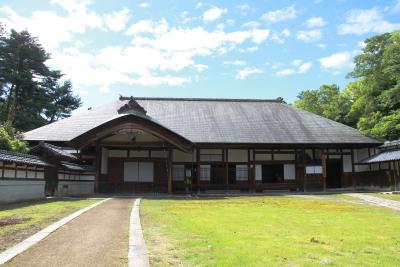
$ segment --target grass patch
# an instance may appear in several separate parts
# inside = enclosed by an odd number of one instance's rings
[[[400,266],[400,214],[394,211],[365,205],[348,203],[329,200],[309,199],[275,196],[277,197],[244,197],[221,199],[177,200],[168,200],[146,199],[142,201],[141,213],[144,235],[149,252],[152,266],[313,266],[325,265],[348,266]]]
[[[375,193],[368,193],[368,195],[370,195],[378,197],[387,199],[400,201],[400,194],[391,194]]]
[[[21,241],[49,225],[73,212],[90,205],[98,201],[97,199],[55,199],[51,200],[48,200],[29,202],[14,204],[8,204],[0,205],[0,251],[2,251]]]

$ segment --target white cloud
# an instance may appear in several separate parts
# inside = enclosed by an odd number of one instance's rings
[[[224,61],[223,64],[226,65],[242,66],[247,65],[247,62],[242,60],[236,60],[232,61]]]
[[[327,23],[324,19],[323,17],[312,17],[305,21],[304,25],[309,28],[313,28],[322,27],[326,25]]]
[[[227,9],[221,9],[217,7],[214,7],[204,12],[202,17],[205,22],[211,22],[216,20],[222,16],[223,14],[227,13]]]
[[[71,41],[74,34],[81,34],[85,33],[87,29],[99,29],[104,30],[103,21],[102,16],[88,9],[89,1],[79,1],[53,0],[51,3],[59,5],[67,11],[65,16],[61,16],[53,11],[43,10],[34,11],[30,17],[25,17],[21,16],[10,7],[3,7],[0,10],[4,15],[0,18],[0,22],[5,23],[7,27],[14,29],[18,31],[28,29],[31,34],[38,37],[41,44],[49,51],[51,51],[56,48],[62,43]]]
[[[312,67],[312,63],[310,62],[302,62],[304,61],[300,59],[297,59],[293,60],[291,65],[294,67],[284,69],[276,72],[276,75],[282,77],[284,77],[296,74],[301,74],[305,73]]]
[[[307,62],[302,64],[301,64],[298,69],[298,73],[304,73],[306,72],[311,68],[312,64],[311,62]]]
[[[261,26],[261,24],[259,22],[255,21],[250,21],[245,23],[241,26],[244,28],[257,28]]]
[[[299,11],[297,10],[296,9],[294,5],[277,10],[273,11],[266,12],[260,17],[265,21],[269,23],[275,23],[277,22],[290,20],[296,18]]]
[[[129,13],[130,13],[129,9],[125,8],[121,9],[123,10],[113,12],[104,16],[105,25],[109,26],[107,27],[113,31],[118,32],[124,30],[127,23],[129,19],[130,15]]]
[[[289,29],[285,29],[280,32],[276,32],[272,33],[271,38],[273,40],[281,44],[285,43],[285,38],[289,37],[291,34],[290,30]]]
[[[393,12],[400,12],[400,0],[397,0],[397,1],[394,7],[393,8]]]
[[[198,72],[202,72],[208,68],[208,66],[203,64],[196,64],[193,66]]]
[[[306,42],[311,42],[316,41],[321,39],[322,35],[321,31],[317,30],[312,30],[308,31],[298,31],[296,35],[296,38],[299,40]]]
[[[239,10],[243,11],[247,11],[251,9],[249,5],[247,4],[243,4],[236,6]]]
[[[144,8],[149,8],[153,5],[150,3],[144,2],[140,4],[139,7]]]
[[[345,51],[346,52],[341,52],[335,53],[329,56],[320,58],[319,61],[322,68],[329,69],[336,69],[352,67],[352,62],[353,56],[351,52]]]
[[[259,44],[263,43],[268,37],[270,32],[268,31],[270,30],[260,29],[254,29],[252,32],[252,39],[254,43]]]
[[[245,15],[243,16],[247,15],[247,14],[251,9],[251,7],[247,4],[242,4],[235,7],[240,11],[241,15]]]
[[[293,69],[286,69],[276,72],[277,75],[283,77],[291,75],[296,73],[297,72]]]
[[[258,68],[252,67],[247,67],[243,69],[238,71],[237,76],[236,74],[236,79],[241,80],[242,80],[246,78],[251,75],[258,74],[264,73],[262,72],[264,71]]]
[[[345,23],[338,25],[338,34],[352,34],[361,35],[369,32],[378,33],[390,32],[400,28],[400,23],[391,23],[385,20],[382,15],[377,8],[362,10],[358,9],[349,11],[346,15]]]
[[[281,35],[285,37],[289,37],[291,34],[290,30],[289,29],[285,29],[281,31]]]

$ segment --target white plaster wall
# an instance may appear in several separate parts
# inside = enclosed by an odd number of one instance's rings
[[[172,155],[173,153],[172,158],[173,162],[192,162],[192,153],[185,153],[179,150],[174,149]],[[196,154],[197,153],[193,152],[193,162],[197,161],[196,160]]]
[[[166,151],[160,151],[154,150],[156,151],[151,151],[151,157],[154,158],[166,158],[168,157],[168,153],[170,152]]]
[[[257,161],[261,161],[272,160],[272,154],[255,154],[255,160]]]
[[[45,181],[41,180],[42,181],[18,180],[0,180],[0,203],[15,202],[24,200],[37,199],[44,198],[45,196],[44,191],[45,193]]]
[[[110,158],[114,157],[121,158],[127,158],[128,156],[128,150],[110,150],[109,149],[108,154]]]
[[[60,196],[73,195],[87,195],[94,194],[94,182],[92,181],[59,181],[58,186],[58,193]]]
[[[274,160],[295,160],[295,154],[274,154]]]
[[[129,156],[132,157],[139,157],[148,158],[149,156],[149,151],[147,150],[130,150]]]
[[[228,152],[228,161],[231,162],[248,162],[248,152],[247,150],[237,149],[229,149]]]

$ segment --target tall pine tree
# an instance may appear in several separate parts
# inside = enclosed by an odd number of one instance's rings
[[[50,56],[39,43],[37,38],[31,36],[28,31],[17,32],[12,30],[10,35],[3,34],[0,38],[0,84],[1,88],[0,116],[1,120],[13,126],[18,130],[24,131],[36,128],[50,122],[69,116],[72,110],[78,108],[81,104],[80,98],[72,94],[72,86],[70,82],[60,83],[61,75],[60,71],[54,70],[50,70],[46,63]]]

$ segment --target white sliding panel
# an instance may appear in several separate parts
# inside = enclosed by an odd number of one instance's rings
[[[295,180],[295,165],[293,164],[284,164],[284,180]]]
[[[152,162],[139,162],[139,176],[138,178],[140,182],[153,182],[154,172],[154,163]]]
[[[262,165],[255,165],[255,180],[262,180]]]
[[[127,182],[136,182],[138,181],[139,167],[138,162],[124,162],[124,181]]]

